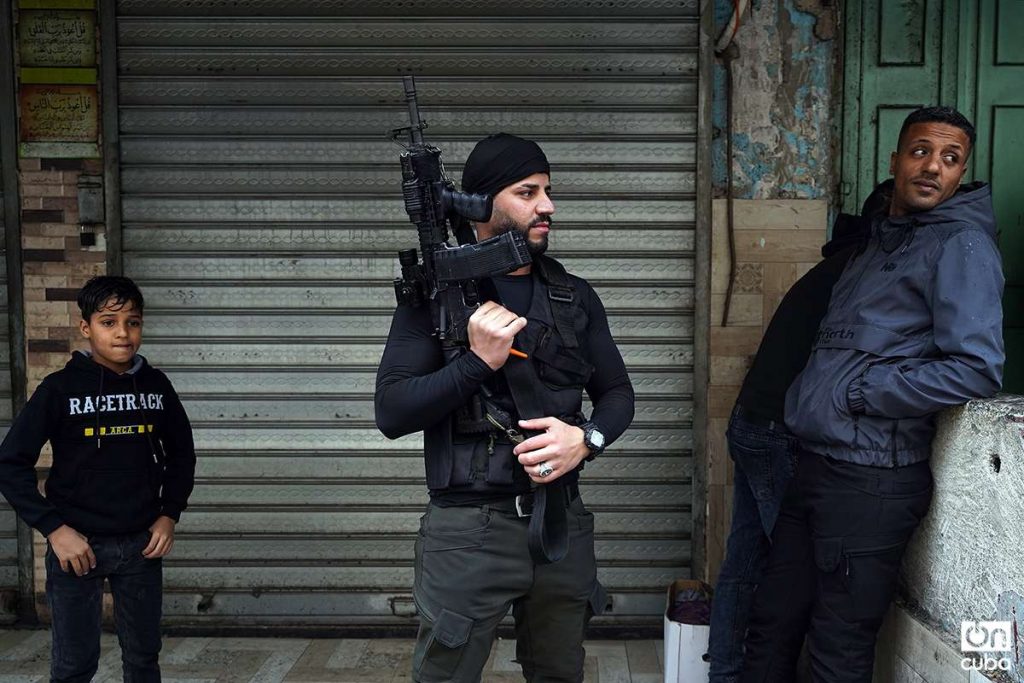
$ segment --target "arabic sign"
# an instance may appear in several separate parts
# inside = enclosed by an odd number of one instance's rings
[[[91,67],[96,65],[95,34],[95,12],[85,11],[34,10],[20,12],[18,24],[18,36],[21,67]]]
[[[98,137],[98,123],[99,101],[96,85],[31,85],[23,84],[20,89],[21,140],[25,142],[40,141],[58,141],[87,142],[96,141]]]

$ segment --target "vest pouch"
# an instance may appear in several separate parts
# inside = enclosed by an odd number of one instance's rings
[[[514,484],[514,468],[517,464],[517,460],[513,453],[514,444],[495,441],[492,453],[488,452],[489,435],[485,434],[467,435],[454,434],[452,441],[451,475],[450,486],[462,486],[483,483],[505,486]]]
[[[564,347],[550,330],[546,330],[540,342],[533,351],[532,357],[536,363],[538,374],[542,381],[551,388],[556,389],[575,388],[580,389],[584,388],[594,371],[594,366],[589,363],[579,354]]]
[[[519,466],[517,457],[513,453],[514,444],[496,442],[492,453],[488,458],[488,465],[486,478],[488,483],[496,485],[512,485],[514,481],[514,468]]]
[[[472,483],[475,479],[474,470],[480,471],[482,464],[482,456],[486,455],[486,443],[481,443],[481,435],[470,435],[454,434],[452,438],[452,464],[450,485],[462,486]]]

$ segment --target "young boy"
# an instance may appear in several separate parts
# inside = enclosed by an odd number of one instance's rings
[[[48,538],[46,592],[52,615],[51,681],[89,681],[98,668],[103,582],[109,578],[126,681],[159,681],[160,624],[162,595],[162,559],[173,547],[174,528],[193,488],[195,456],[189,420],[168,378],[137,354],[142,335],[144,296],[128,277],[101,276],[92,279],[79,291],[80,329],[91,351],[76,351],[65,368],[45,378],[14,422],[0,449],[0,491],[24,520]],[[54,458],[43,496],[38,492],[34,468],[45,441],[50,441]]]

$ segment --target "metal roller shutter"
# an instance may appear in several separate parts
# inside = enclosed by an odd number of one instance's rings
[[[165,575],[167,622],[229,625],[406,624],[411,587],[413,542],[425,499],[420,435],[389,442],[373,427],[373,380],[394,305],[395,251],[416,244],[400,200],[397,152],[385,132],[407,123],[399,75],[416,73],[428,139],[443,148],[450,173],[457,179],[474,141],[499,129],[539,140],[553,162],[557,212],[551,252],[599,291],[638,391],[637,419],[628,434],[585,473],[584,497],[597,514],[599,573],[615,603],[605,623],[655,623],[667,583],[690,572],[695,153],[698,25],[696,1],[642,0],[621,3],[530,0],[511,4],[466,0],[438,3],[392,0],[119,0],[118,41],[124,272],[140,282],[148,299],[144,352],[173,378],[193,419],[200,456],[197,486]]]

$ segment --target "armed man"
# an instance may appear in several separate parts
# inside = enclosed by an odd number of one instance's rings
[[[579,471],[625,431],[634,414],[634,393],[599,297],[585,280],[568,274],[558,262],[545,255],[554,212],[548,159],[536,143],[505,133],[479,141],[467,160],[462,179],[463,192],[494,196],[490,220],[473,222],[476,241],[518,231],[524,238],[533,262],[506,274],[477,280],[481,304],[468,319],[468,346],[462,354],[443,350],[443,327],[436,306],[399,303],[378,372],[375,402],[377,427],[391,439],[423,430],[427,482],[430,499],[416,542],[414,596],[421,621],[412,665],[415,682],[479,682],[500,621],[512,607],[516,633],[516,657],[528,682],[583,681],[583,638],[589,618],[602,610],[606,595],[597,580],[593,537],[594,519],[579,496]],[[581,413],[584,389],[594,405],[589,419]]]

